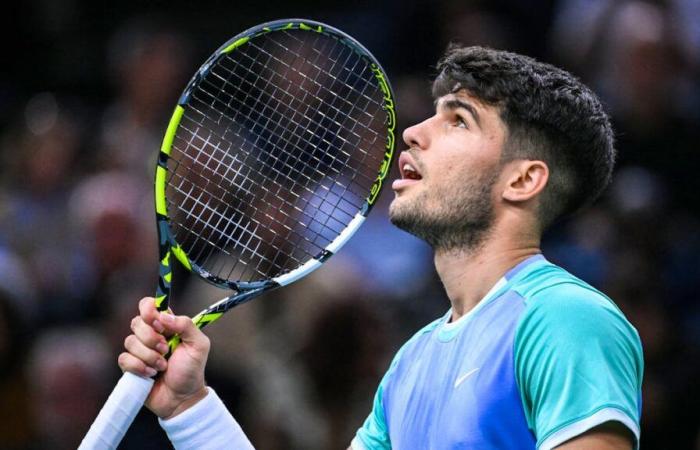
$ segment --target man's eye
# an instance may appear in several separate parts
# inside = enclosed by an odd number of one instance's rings
[[[460,128],[468,128],[467,122],[462,117],[458,116],[457,116],[455,120],[455,125]]]

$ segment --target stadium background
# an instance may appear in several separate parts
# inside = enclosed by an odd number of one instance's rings
[[[641,334],[646,360],[641,449],[700,449],[700,301],[700,235],[698,194],[700,185],[700,3],[695,0],[652,2],[620,0],[360,1],[339,3],[310,0],[251,2],[119,1],[108,4],[75,0],[31,0],[7,6],[0,21],[5,36],[0,84],[0,449],[74,449],[120,373],[115,363],[138,299],[153,292],[156,279],[156,254],[151,192],[154,157],[177,95],[203,58],[234,34],[262,21],[285,17],[306,17],[327,22],[355,36],[381,60],[396,90],[400,130],[432,113],[428,87],[436,60],[450,40],[518,51],[566,67],[593,87],[602,97],[614,120],[620,156],[614,184],[593,208],[549,232],[544,244],[545,255],[612,296]],[[375,387],[394,352],[413,332],[447,310],[448,304],[433,269],[430,252],[422,243],[389,225],[385,209],[393,194],[386,191],[375,214],[344,251],[308,280],[243,306],[208,330],[214,342],[207,375],[259,449],[344,449],[370,409]],[[223,293],[200,283],[176,278],[174,310],[191,314]],[[142,413],[122,445],[123,449],[168,448],[152,416]]]

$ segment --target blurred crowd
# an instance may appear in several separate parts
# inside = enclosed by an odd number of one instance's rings
[[[568,68],[600,94],[614,121],[619,157],[614,183],[595,206],[550,230],[542,246],[547,257],[610,295],[640,332],[645,354],[641,449],[700,449],[700,201],[700,3],[696,0],[639,1],[635,0],[362,1],[335,7],[314,0],[272,1],[264,15],[256,5],[191,4],[177,0],[144,9],[140,2],[126,2],[117,10],[78,0],[24,2],[16,21],[10,17],[3,28],[15,35],[0,81],[0,450],[75,449],[120,374],[116,361],[140,298],[154,293],[157,274],[152,177],[157,149],[180,90],[205,56],[231,35],[265,20],[296,16],[320,19],[357,37],[381,60],[393,83],[401,129],[432,114],[429,85],[437,58],[450,41],[514,50]],[[385,212],[393,194],[387,190],[372,216],[346,248],[310,278],[238,308],[207,331],[213,342],[207,377],[259,449],[345,449],[370,409],[374,391],[394,352],[414,332],[450,307],[432,266],[431,251],[422,242],[390,226]],[[191,315],[225,293],[183,273],[175,274],[173,310]],[[122,449],[170,448],[154,417],[143,411],[121,445]]]

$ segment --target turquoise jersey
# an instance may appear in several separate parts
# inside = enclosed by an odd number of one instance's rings
[[[629,428],[639,442],[643,364],[642,349],[638,333],[611,300],[589,285],[538,255],[525,260],[507,273],[474,309],[454,323],[449,323],[451,311],[418,332],[399,350],[379,386],[371,413],[352,442],[353,450],[396,449],[437,450],[460,449],[550,449],[604,422],[617,421]]]

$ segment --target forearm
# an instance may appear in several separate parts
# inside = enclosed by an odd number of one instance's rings
[[[218,396],[212,389],[208,388],[209,392],[207,396],[185,411],[167,420],[159,419],[160,424],[177,450],[254,450],[254,448],[239,425],[232,416]]]

